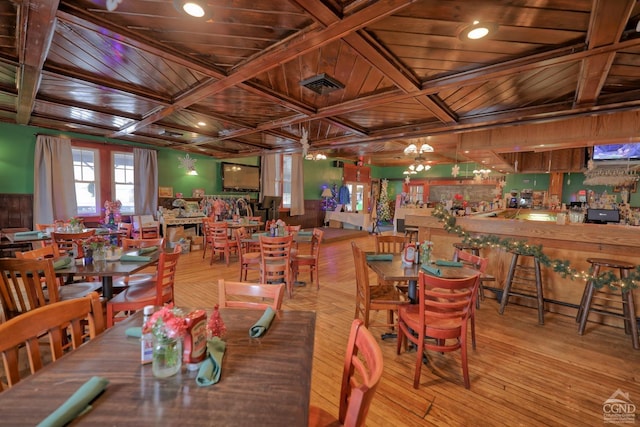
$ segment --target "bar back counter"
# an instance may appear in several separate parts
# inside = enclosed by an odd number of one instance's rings
[[[473,235],[495,235],[502,239],[526,240],[531,245],[542,245],[543,252],[550,258],[569,261],[571,267],[579,272],[588,271],[590,266],[586,260],[591,257],[602,258],[609,258],[636,264],[640,263],[640,227],[614,224],[601,224],[569,223],[562,225],[552,222],[484,217],[467,216],[457,218],[456,224]],[[561,274],[554,272],[552,268],[542,265],[542,279],[547,311],[556,312],[575,317],[586,282],[580,279],[563,278]],[[450,259],[454,251],[453,243],[460,242],[461,238],[454,233],[444,231],[442,222],[430,215],[406,215],[405,225],[419,227],[419,241],[429,240],[434,242],[433,257],[437,258]],[[501,248],[483,248],[479,255],[489,258],[487,273],[495,276],[496,281],[489,285],[501,290],[505,282],[511,259],[511,254]],[[592,313],[588,320],[620,327],[624,327],[622,319]],[[640,298],[640,289],[636,288],[634,292],[636,316],[640,316],[639,304]],[[524,299],[514,298],[513,302],[533,306],[534,302]],[[532,311],[532,322],[535,322],[535,313]]]

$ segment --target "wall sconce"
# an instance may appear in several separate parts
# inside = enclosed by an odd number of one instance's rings
[[[187,170],[187,175],[191,175],[193,176],[198,175],[198,174],[195,168],[195,164],[197,160],[198,159],[191,158],[189,154],[186,154],[185,157],[179,157],[180,165],[179,167],[183,168]]]

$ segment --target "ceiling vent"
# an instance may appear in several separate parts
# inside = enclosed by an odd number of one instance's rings
[[[300,85],[305,87],[317,93],[322,95],[330,93],[336,90],[343,89],[344,85],[326,74],[324,73],[311,77],[300,82]]]
[[[184,135],[181,133],[165,130],[164,129],[161,133],[160,131],[160,135],[170,137],[181,137]]]

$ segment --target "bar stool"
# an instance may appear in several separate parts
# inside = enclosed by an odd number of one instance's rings
[[[416,227],[406,226],[404,230],[405,237],[409,236],[409,243],[413,242],[418,240],[419,231],[418,227]]]
[[[599,290],[595,288],[593,280],[588,280],[583,293],[576,320],[579,324],[578,333],[583,336],[590,311],[605,315],[624,318],[625,334],[631,334],[634,349],[640,349],[640,345],[638,335],[638,327],[635,312],[635,307],[633,295],[633,291],[621,292],[621,307],[611,306],[611,303],[619,304],[611,298],[611,288]],[[615,270],[619,269],[619,278],[625,278],[629,277],[630,270],[634,269],[635,265],[628,262],[599,258],[588,258],[586,261],[592,265],[590,271],[592,276],[597,277],[602,267]]]
[[[534,255],[527,255],[516,252],[512,252],[513,255],[503,292],[499,309],[499,314],[503,314],[510,295],[533,299],[537,301],[538,317],[538,324],[544,325],[544,303],[541,273],[539,258]],[[518,263],[519,257],[533,258],[533,266],[525,266]],[[519,285],[517,290],[512,290],[512,284]],[[533,272],[536,277],[531,277]],[[535,294],[533,290],[535,284]]]

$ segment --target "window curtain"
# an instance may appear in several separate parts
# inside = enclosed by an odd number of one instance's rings
[[[302,155],[298,153],[292,155],[291,188],[291,197],[290,216],[305,215],[304,202],[304,185],[303,164]]]
[[[153,150],[134,148],[134,200],[136,213],[140,215],[154,215],[157,210],[158,186],[158,177],[157,152]]]
[[[266,154],[261,157],[261,184],[260,201],[262,201],[264,196],[278,196],[276,186],[278,154]]]
[[[71,143],[69,139],[43,135],[37,135],[34,157],[34,224],[51,224],[56,220],[66,220],[77,215],[77,208],[72,150]]]

